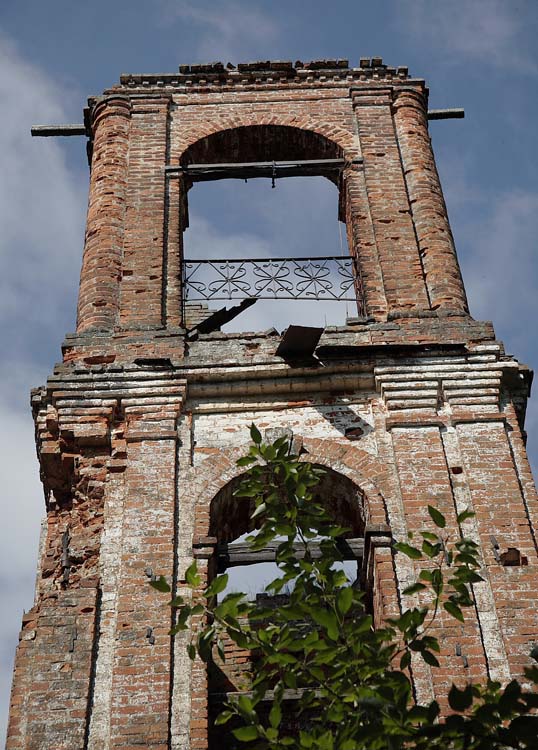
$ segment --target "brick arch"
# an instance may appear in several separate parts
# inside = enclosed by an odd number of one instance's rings
[[[372,524],[388,524],[388,516],[385,498],[390,492],[389,478],[386,466],[378,459],[355,445],[349,447],[328,439],[305,439],[303,444],[305,449],[304,460],[316,465],[328,468],[352,481],[363,494],[364,500],[365,522]],[[195,536],[202,537],[210,535],[210,507],[212,501],[220,491],[245,471],[244,467],[238,467],[235,462],[246,453],[242,447],[220,452],[218,456],[205,459],[203,465],[203,479],[195,479],[193,485],[193,493],[196,499],[195,516]],[[198,466],[197,474],[201,473]]]
[[[231,133],[241,128],[264,127],[278,127],[291,128],[324,140],[335,147],[343,157],[350,160],[360,156],[354,133],[332,123],[328,123],[309,114],[284,116],[272,113],[259,113],[253,112],[248,114],[239,113],[233,117],[216,117],[197,124],[195,133],[187,131],[180,134],[178,150],[174,158],[179,162],[183,162],[189,150],[196,149],[197,145],[213,136],[227,132]]]
[[[385,499],[389,487],[387,474],[381,461],[354,445],[346,446],[329,439],[304,439],[304,460],[325,467],[346,478],[359,490],[366,512],[366,523],[385,524],[387,519]],[[191,469],[193,478],[190,488],[195,499],[195,536],[208,538],[210,530],[212,501],[235,479],[245,472],[245,468],[236,466],[236,460],[245,454],[245,446],[221,452],[204,460],[202,467]],[[372,545],[362,572],[368,605],[371,610],[375,627],[382,626],[387,617],[396,615],[400,612],[394,556],[390,546]],[[211,689],[211,680],[199,662],[193,665],[193,680],[198,686],[197,694],[203,709],[198,709],[204,716],[204,731],[209,732],[210,705],[208,697]],[[203,560],[198,560],[202,581],[199,592],[216,571],[210,557]],[[219,734],[217,738],[211,735],[209,747],[218,747],[223,737]],[[238,654],[242,664],[250,658],[250,653],[242,651]],[[191,729],[192,737],[199,729],[199,720]],[[234,671],[224,674],[228,679],[235,676]]]

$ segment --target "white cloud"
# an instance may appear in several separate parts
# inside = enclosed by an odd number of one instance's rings
[[[532,4],[511,2],[503,0],[445,0],[439,3],[428,0],[399,0],[398,27],[420,41],[421,45],[448,53],[454,57],[443,59],[444,64],[466,63],[472,60],[499,66],[517,67],[518,72],[538,73],[536,58],[532,51],[536,39],[526,40],[527,20]]]
[[[32,124],[67,121],[62,101],[66,95],[41,71],[21,58],[13,44],[0,35],[0,95],[3,103],[2,126],[0,130],[0,151],[2,155],[2,168],[0,179],[0,315],[20,325],[48,326],[57,333],[58,315],[65,314],[65,299],[72,301],[76,289],[82,244],[85,198],[83,183],[68,170],[60,145],[55,139],[32,139],[29,132]]]
[[[3,609],[0,626],[0,736],[5,730],[14,654],[23,609],[32,607],[40,520],[44,512],[43,494],[35,452],[34,433],[29,402],[30,387],[41,384],[50,370],[52,351],[58,352],[62,333],[73,326],[75,302],[82,245],[85,203],[84,182],[69,170],[59,144],[56,140],[31,139],[29,130],[32,124],[68,121],[64,105],[72,93],[61,89],[37,67],[27,62],[8,38],[0,34],[0,96],[3,102],[0,150],[2,161],[0,180],[0,330],[4,346],[4,361],[0,369],[0,423],[0,473],[2,477],[2,524],[0,528],[0,595]]]
[[[257,50],[270,48],[277,36],[278,26],[271,14],[250,2],[240,2],[235,0],[195,2],[194,0],[163,0],[163,13],[167,21],[180,21],[190,23],[195,27],[197,35],[196,52],[202,61],[220,60],[225,61],[241,61],[245,56],[254,55],[256,60],[260,58]]]
[[[511,346],[528,346],[529,331],[526,322],[538,320],[538,299],[536,292],[538,285],[538,266],[536,262],[536,238],[538,234],[538,193],[520,190],[487,197],[486,210],[478,212],[477,218],[470,218],[463,230],[463,239],[470,252],[466,253],[464,275],[474,317],[493,319],[498,325],[511,330]]]

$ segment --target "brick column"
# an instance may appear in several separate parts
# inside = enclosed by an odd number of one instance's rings
[[[447,521],[446,533],[452,543],[460,537],[460,530],[456,518],[456,511],[445,453],[439,428],[434,426],[411,426],[411,421],[408,427],[392,429],[392,437],[408,530],[416,533],[423,529],[432,529],[426,505],[431,504],[443,513]],[[431,632],[439,639],[441,650],[439,656],[440,668],[431,670],[431,678],[435,696],[444,709],[449,689],[453,681],[461,686],[469,680],[481,681],[487,669],[485,654],[475,610],[469,609],[466,613],[465,623],[460,623],[443,611],[439,612]],[[428,567],[427,561],[420,561],[415,568],[415,577],[421,568]]]
[[[149,97],[133,104],[129,142],[129,167],[127,181],[126,216],[120,302],[120,323],[127,328],[139,325],[160,327],[163,323],[167,286],[166,271],[167,262],[166,255],[177,253],[176,245],[168,246],[168,227],[164,227],[170,218],[175,222],[177,217],[171,217],[167,211],[166,180],[164,170],[167,160],[169,98],[165,96]]]
[[[429,309],[429,304],[417,241],[410,213],[410,208],[391,111],[392,94],[390,89],[367,88],[352,91],[353,101],[364,164],[365,182],[373,228],[389,313]]]
[[[127,443],[126,466],[124,477],[121,543],[117,552],[118,557],[115,649],[111,665],[112,673],[110,712],[110,748],[126,750],[136,746],[158,750],[166,750],[169,746],[169,717],[171,693],[171,642],[168,633],[171,623],[171,613],[164,599],[148,586],[147,570],[151,569],[155,575],[165,575],[170,581],[173,576],[177,527],[176,504],[177,440],[176,425],[179,404],[161,405],[149,404],[126,406],[125,438]]]
[[[77,321],[77,332],[94,328],[106,330],[112,330],[117,321],[119,305],[119,285],[122,260],[130,120],[130,103],[128,98],[119,95],[102,98],[92,112],[93,151],[85,243],[79,294]]]
[[[457,436],[470,491],[487,572],[494,596],[500,629],[503,637],[512,677],[522,678],[524,667],[530,665],[529,654],[538,632],[538,611],[536,605],[536,584],[538,572],[538,555],[527,508],[524,501],[521,479],[514,461],[505,425],[502,421],[492,422],[475,422],[456,424]],[[518,551],[521,559],[509,562],[503,559],[510,549]]]
[[[364,305],[364,313],[380,321],[386,320],[387,314],[387,302],[384,290],[383,278],[371,213],[369,206],[364,172],[363,168],[354,166],[346,167],[344,172],[343,189],[343,205],[345,212],[346,228],[350,253],[356,259],[360,275]]]
[[[166,189],[167,213],[165,223],[165,246],[163,263],[165,279],[163,294],[164,321],[167,327],[179,327],[182,323],[182,288],[183,234],[188,224],[187,196],[186,192],[185,181],[176,175],[168,177]]]
[[[12,695],[12,707],[6,747],[10,750],[32,750],[53,748],[57,750],[83,750],[86,746],[87,723],[93,696],[93,671],[100,607],[99,547],[103,523],[103,503],[109,454],[109,429],[110,411],[106,406],[89,414],[75,415],[66,409],[57,410],[45,400],[36,414],[37,444],[48,505],[47,519],[43,529],[41,557],[34,606],[24,615],[17,654]]]
[[[446,207],[429,137],[427,118],[427,104],[423,93],[412,89],[396,90],[393,107],[394,121],[416,234],[418,241],[432,309],[448,309],[468,313],[467,300],[448,219]]]

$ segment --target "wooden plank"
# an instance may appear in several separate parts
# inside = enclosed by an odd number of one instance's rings
[[[230,567],[250,565],[265,562],[276,562],[276,553],[281,541],[274,541],[259,550],[253,551],[247,542],[233,542],[229,544],[221,544],[217,545],[218,566],[221,571]],[[364,538],[355,538],[353,539],[342,539],[338,541],[343,560],[361,560],[364,552]],[[310,552],[314,559],[320,558],[322,554],[319,542],[314,541],[309,543]],[[303,559],[306,550],[301,542],[294,545],[296,559]]]

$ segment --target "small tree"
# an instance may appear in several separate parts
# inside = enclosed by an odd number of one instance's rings
[[[285,437],[265,446],[256,427],[252,424],[250,453],[237,462],[247,470],[235,494],[238,500],[254,504],[252,518],[259,529],[248,538],[254,551],[280,539],[276,555],[279,574],[267,587],[268,593],[291,592],[278,608],[269,610],[262,600],[250,603],[242,593],[230,593],[214,606],[208,605],[227,587],[228,575],[216,576],[204,591],[206,604],[189,604],[179,595],[170,600],[177,619],[171,634],[187,629],[190,615],[206,615],[188,647],[190,657],[210,662],[216,649],[223,661],[225,657],[219,634],[224,631],[237,646],[257,652],[256,669],[250,693],[230,697],[217,719],[217,725],[233,721],[232,733],[237,740],[259,750],[395,750],[400,748],[462,750],[538,749],[538,717],[532,713],[538,705],[538,693],[524,690],[516,680],[504,687],[492,680],[482,685],[452,686],[447,698],[452,712],[442,718],[436,701],[424,707],[414,704],[408,670],[414,652],[435,669],[440,644],[430,631],[441,608],[462,622],[464,609],[473,603],[471,584],[480,581],[478,547],[471,539],[447,540],[443,515],[431,505],[428,510],[436,531],[423,531],[418,546],[403,541],[393,547],[414,560],[428,561],[417,582],[403,593],[417,594],[428,603],[413,607],[376,629],[365,607],[364,594],[355,588],[342,570],[339,540],[348,530],[334,524],[325,507],[314,498],[322,471],[290,453],[290,445]],[[303,719],[301,730],[291,732],[283,719],[283,703],[290,690],[296,695],[295,709]],[[195,561],[184,574],[188,584],[198,588],[200,581]],[[531,666],[524,673],[531,684],[538,685],[538,666]],[[161,592],[170,592],[170,585],[162,578],[151,584]],[[268,713],[261,708],[268,690],[272,690],[272,704]],[[296,556],[296,542],[304,545],[304,556]],[[313,542],[323,552],[320,557],[313,554]],[[459,522],[472,515],[466,511],[457,518]]]

